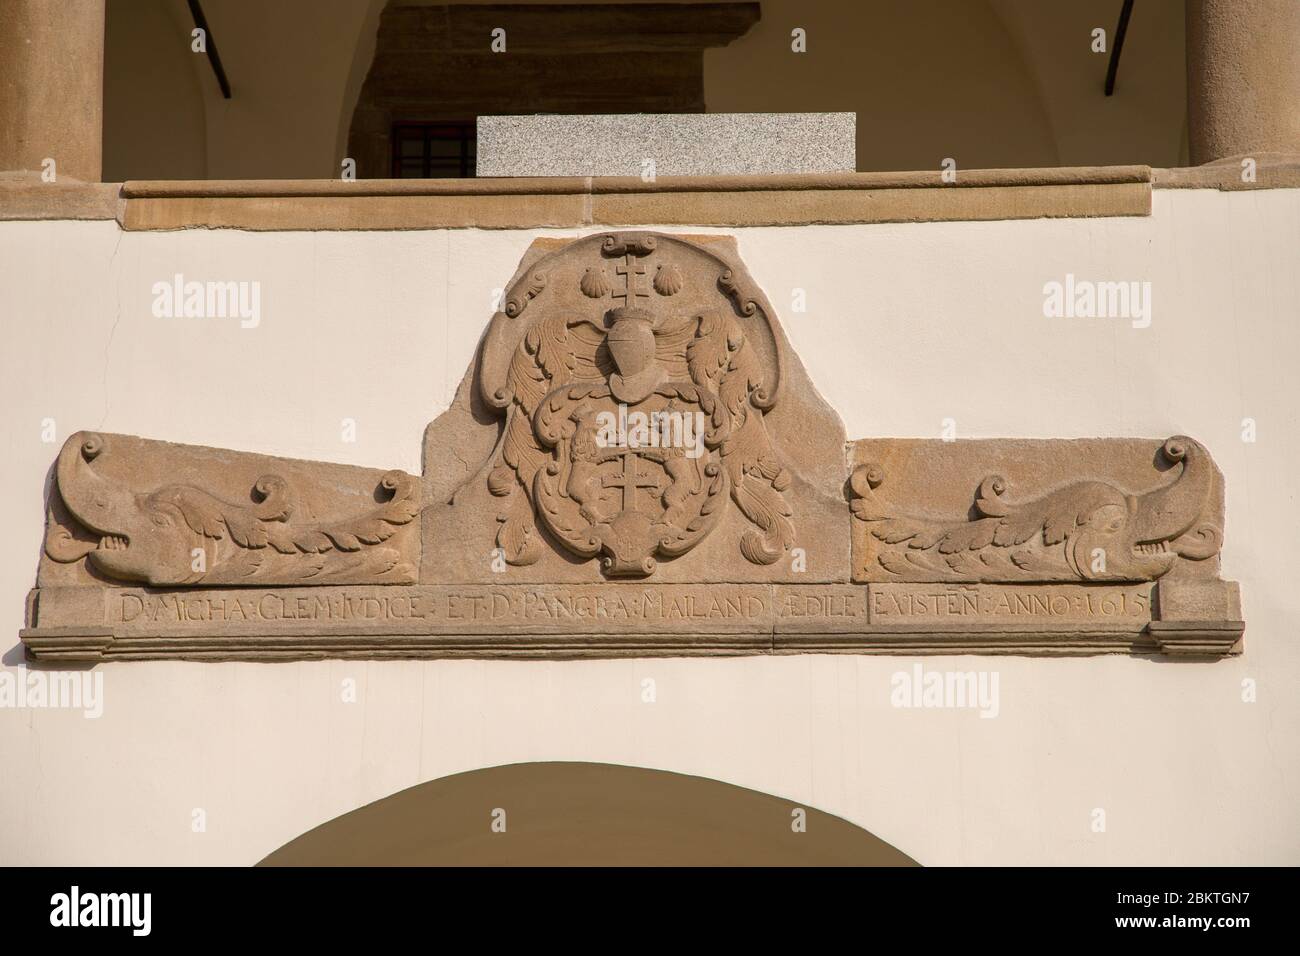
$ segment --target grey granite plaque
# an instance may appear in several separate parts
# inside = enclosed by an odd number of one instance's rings
[[[602,176],[636,176],[641,177],[843,172],[855,170],[856,113],[739,113],[479,116],[477,126],[477,174],[481,177]]]

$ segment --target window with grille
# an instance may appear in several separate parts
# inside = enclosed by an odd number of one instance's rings
[[[392,178],[459,178],[475,176],[476,152],[476,134],[474,121],[441,121],[437,122],[394,122],[392,129]]]

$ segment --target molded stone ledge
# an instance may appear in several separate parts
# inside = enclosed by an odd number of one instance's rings
[[[1152,188],[1210,188],[1224,190],[1300,188],[1300,162],[1264,158],[1254,183],[1242,183],[1238,163],[1156,170],[1143,166],[959,170],[956,183],[942,183],[938,171],[666,177],[649,184],[636,177],[585,178],[581,177],[444,180],[336,180],[132,181],[121,184],[62,182],[47,185],[33,175],[0,175],[0,220],[115,220],[126,230],[227,228],[257,231],[346,230],[398,231],[415,229],[568,227],[646,222],[687,225],[742,226],[981,220],[1150,215]]]
[[[983,220],[1053,217],[1149,216],[1153,172],[1145,166],[1030,169],[959,170],[955,183],[943,183],[939,171],[664,177],[648,183],[637,177],[584,177],[439,180],[132,181],[121,184],[47,184],[31,179],[0,181],[0,219],[116,219],[127,230],[230,228],[257,231],[568,227],[636,222],[722,226],[741,226]]]
[[[1121,166],[982,169],[959,170],[955,182],[944,183],[939,170],[872,172],[791,173],[756,175],[662,176],[649,183],[639,177],[515,177],[452,179],[353,180],[165,180],[127,181],[120,186],[124,198],[297,197],[453,195],[506,195],[584,193],[667,193],[723,191],[740,192],[881,189],[973,188],[995,186],[1115,185],[1152,182],[1152,169],[1144,165]]]
[[[939,172],[791,174],[760,176],[662,177],[649,184],[638,178],[483,179],[460,181],[328,181],[294,184],[222,183],[215,190],[207,183],[125,183],[123,189],[127,204],[123,226],[128,229],[168,229],[198,227],[257,229],[385,229],[565,227],[636,222],[709,225],[775,225],[1092,216],[1148,215],[1150,210],[1150,170],[1146,167],[1110,167],[1093,169],[961,170],[955,183],[943,184]]]

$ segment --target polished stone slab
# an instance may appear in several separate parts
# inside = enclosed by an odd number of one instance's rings
[[[477,176],[482,177],[615,176],[769,175],[773,174],[852,172],[855,168],[856,113],[716,113],[480,116],[477,125]]]

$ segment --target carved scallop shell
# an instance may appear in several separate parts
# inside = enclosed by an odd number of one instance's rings
[[[653,282],[653,287],[660,295],[671,296],[681,291],[684,281],[680,269],[672,264],[661,264],[656,272]]]
[[[610,291],[610,285],[602,268],[588,268],[580,279],[580,287],[583,294],[590,298],[596,299],[607,295]]]

